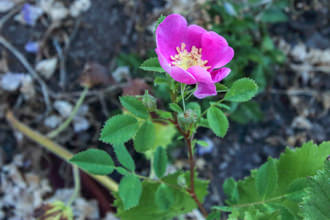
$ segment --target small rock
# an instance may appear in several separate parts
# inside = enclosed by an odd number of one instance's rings
[[[62,20],[66,18],[69,14],[69,10],[63,5],[64,4],[60,2],[56,2],[52,4],[52,6],[47,12],[51,18],[53,22]]]
[[[55,58],[46,59],[39,62],[36,66],[36,70],[39,72],[47,79],[51,78],[51,77],[55,71],[57,64],[57,58],[53,57]]]
[[[25,99],[28,100],[34,97],[36,93],[35,90],[33,83],[33,81],[30,75],[26,75],[23,79],[21,83],[22,85],[20,89],[20,91],[24,96]]]
[[[53,129],[57,127],[58,127],[58,126],[62,121],[63,120],[59,117],[55,115],[52,115],[48,117],[44,120],[44,125],[48,127]]]
[[[73,123],[74,127],[74,131],[78,133],[79,132],[87,130],[90,126],[89,121],[84,117],[76,116],[75,118],[74,116]]]
[[[1,77],[1,81],[0,84],[2,89],[8,91],[14,91],[18,89],[21,84],[21,83],[26,75],[21,73],[6,73]]]
[[[3,13],[8,11],[14,7],[15,5],[14,1],[10,0],[0,0],[0,13]],[[1,218],[1,213],[0,215],[0,220]]]
[[[89,0],[77,0],[71,5],[70,10],[70,15],[73,17],[78,17],[81,13],[85,12],[89,9],[91,5],[91,1]]]
[[[56,100],[54,104],[54,108],[59,112],[61,116],[66,118],[67,117],[71,114],[73,107],[69,102],[60,100]]]
[[[304,117],[300,116],[296,117],[293,121],[291,126],[295,128],[306,129],[308,130],[312,128],[312,125],[310,121]]]
[[[112,74],[113,77],[116,82],[120,82],[126,79],[130,78],[130,71],[128,66],[121,66],[117,68]]]

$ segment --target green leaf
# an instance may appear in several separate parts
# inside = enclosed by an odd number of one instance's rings
[[[254,122],[258,122],[263,119],[263,113],[261,109],[260,110],[260,106],[257,102],[253,101],[247,101],[249,102],[241,103],[240,103],[237,109],[233,111],[230,115],[230,118],[235,121],[242,124],[246,124],[251,121]]]
[[[287,15],[280,9],[274,7],[264,11],[261,17],[261,21],[264,22],[269,23],[273,23],[284,22],[288,20],[288,19]]]
[[[172,119],[172,114],[169,112],[161,110],[156,110],[157,115],[162,118],[165,119]]]
[[[258,194],[264,198],[273,193],[277,186],[278,182],[278,176],[277,171],[274,160],[270,158],[265,164],[260,167],[257,173],[256,178],[256,187]]]
[[[204,147],[208,147],[209,145],[209,143],[205,141],[201,140],[197,140],[196,143],[201,146]]]
[[[221,218],[221,212],[218,210],[214,210],[210,213],[209,214],[206,220],[220,220]]]
[[[131,172],[130,172],[126,169],[122,167],[116,167],[115,170],[120,174],[124,176],[129,175],[131,175]]]
[[[216,107],[210,107],[207,111],[207,117],[208,123],[211,129],[216,135],[220,137],[224,137],[226,135],[229,125],[228,120],[224,113],[219,109]]]
[[[224,181],[223,188],[224,192],[227,196],[230,202],[231,201],[235,203],[238,202],[239,198],[239,194],[237,186],[237,182],[232,178],[228,178]]]
[[[142,185],[138,177],[137,177],[133,175],[127,175],[122,178],[119,185],[119,196],[123,203],[124,209],[125,210],[127,210],[137,206],[139,204],[142,193]]]
[[[134,146],[136,151],[142,153],[146,152],[147,151],[153,147],[155,142],[155,128],[154,124],[150,121],[145,121],[138,131],[137,131],[136,135],[134,139]]]
[[[138,117],[145,119],[149,118],[149,114],[146,107],[143,105],[142,101],[132,96],[122,96],[121,98],[120,96],[120,101],[124,108]]]
[[[120,144],[118,145],[113,145],[114,150],[117,158],[120,163],[129,170],[132,171],[136,170],[135,169],[135,164],[133,159],[127,150],[124,144]]]
[[[292,149],[293,148],[288,148],[281,154],[279,159],[272,159],[276,168],[278,176],[277,179],[277,185],[273,191],[266,199],[257,192],[266,190],[257,190],[256,178],[261,168],[258,170],[252,170],[250,176],[237,182],[239,197],[239,201],[225,201],[235,209],[231,212],[229,219],[269,219],[273,215],[277,214],[279,219],[301,219],[299,208],[303,198],[306,194],[306,184],[304,184],[304,180],[308,179],[324,168],[323,162],[330,153],[330,142],[324,142],[318,146],[312,142],[306,142],[303,146]],[[264,188],[269,189],[266,182]],[[241,207],[239,208],[234,208],[235,206]],[[268,169],[264,167],[263,169],[268,170]],[[247,218],[248,215],[252,218]],[[268,177],[265,178],[270,181]],[[291,217],[293,214],[294,218]]]
[[[330,219],[330,214],[329,210],[330,204],[330,161],[326,159],[324,169],[318,171],[316,175],[312,178],[310,180],[309,186],[307,190],[307,195],[303,199],[302,208],[302,212],[304,219],[309,220],[324,219]]]
[[[198,207],[195,202],[188,193],[184,190],[178,185],[177,180],[178,176],[182,175],[184,173],[180,171],[162,178],[163,183],[172,188],[174,199],[174,203],[170,206],[168,210],[161,210],[155,202],[155,195],[157,190],[161,183],[148,181],[143,181],[143,189],[142,194],[139,205],[129,210],[124,210],[124,207],[122,201],[118,199],[117,195],[115,194],[117,198],[115,202],[117,209],[117,216],[122,220],[154,220],[158,219],[165,220],[172,220],[173,218],[185,213],[187,213]],[[203,202],[203,199],[208,192],[207,190],[208,182],[195,178],[195,189],[198,199]],[[187,182],[189,182],[189,172],[185,173],[184,174]]]
[[[125,142],[132,138],[135,134],[138,128],[138,124],[137,120],[133,117],[128,115],[117,115],[107,120],[101,132],[101,135],[100,140],[106,143],[115,144],[120,144]]]
[[[165,211],[169,210],[171,206],[175,203],[175,197],[172,188],[171,188],[165,184],[160,184],[155,194],[155,202],[159,209]]]
[[[147,71],[157,72],[161,73],[165,72],[163,68],[160,65],[157,57],[153,57],[155,58],[150,58],[146,60],[141,64],[140,69]]]
[[[234,102],[244,102],[248,101],[255,96],[258,90],[258,86],[257,85],[252,79],[246,78],[242,78],[240,79],[235,81],[232,85],[228,92],[226,94],[224,98],[224,100]]]
[[[169,106],[169,108],[173,111],[178,113],[183,112],[182,108],[177,104],[175,103],[170,103]]]
[[[168,160],[167,154],[165,149],[162,147],[158,147],[154,154],[153,163],[153,168],[157,177],[162,178],[166,171]]]
[[[80,152],[73,156],[70,160],[71,163],[75,164],[80,168],[88,172],[89,173],[97,175],[107,175],[113,172],[114,168],[114,163],[112,159],[107,152],[103,151],[104,150],[92,149],[88,149],[88,150]]]
[[[231,107],[222,103],[212,102],[209,103],[212,105],[214,105],[227,110],[230,111],[231,109]]]

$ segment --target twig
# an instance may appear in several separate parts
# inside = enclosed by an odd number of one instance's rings
[[[6,118],[8,122],[12,125],[12,127],[16,129],[25,135],[32,140],[38,143],[46,149],[51,152],[55,154],[59,157],[68,162],[72,157],[74,155],[63,147],[54,142],[50,139],[41,134],[36,131],[33,130],[17,120],[14,116],[12,112],[8,111],[6,114]],[[113,192],[117,192],[118,190],[118,184],[109,177],[107,176],[102,176],[86,173],[96,180],[110,191]]]
[[[2,30],[3,25],[15,14],[22,9],[21,8],[20,6],[12,10],[1,18],[0,23],[0,30]]]
[[[37,80],[41,87],[41,91],[42,91],[46,106],[46,115],[51,109],[51,107],[47,87],[45,83],[39,76],[26,59],[19,51],[4,38],[1,35],[0,38],[0,44],[1,44],[6,48],[14,55],[16,56],[16,57],[28,71],[32,76],[33,78]]]
[[[82,93],[75,106],[73,110],[67,119],[56,129],[48,134],[47,133],[47,137],[52,138],[53,138],[60,134],[63,130],[67,128],[67,127],[71,122],[76,115],[86,96],[88,92],[89,88],[87,87],[85,87]]]

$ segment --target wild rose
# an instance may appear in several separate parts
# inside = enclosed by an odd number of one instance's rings
[[[217,94],[215,83],[219,82],[227,76],[231,70],[224,66],[231,61],[234,55],[234,51],[223,37],[212,31],[208,31],[197,25],[187,25],[185,18],[178,14],[172,14],[163,19],[165,20],[158,25],[156,32],[156,42],[157,46],[156,51],[161,66],[174,80],[188,85],[197,84],[197,88],[193,94],[198,98],[204,98],[208,96],[213,96]]]

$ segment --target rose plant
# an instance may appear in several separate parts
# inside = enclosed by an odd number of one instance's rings
[[[329,153],[330,146],[328,142],[317,147],[310,142],[299,151],[293,151],[287,150],[279,160],[270,159],[258,170],[253,170],[251,176],[240,182],[235,182],[232,178],[227,180],[224,185],[224,190],[228,197],[227,206],[216,206],[209,208],[204,207],[203,202],[207,192],[208,181],[200,179],[195,167],[195,159],[194,155],[196,143],[201,143],[194,137],[200,126],[211,129],[216,136],[222,138],[226,135],[229,125],[227,117],[230,112],[230,104],[249,101],[257,93],[258,88],[254,80],[247,78],[241,78],[232,83],[230,87],[220,83],[231,71],[226,65],[234,58],[234,49],[230,47],[226,39],[214,32],[208,31],[197,25],[188,25],[186,20],[181,15],[173,14],[160,18],[155,32],[157,57],[151,58],[145,61],[140,68],[155,73],[155,86],[165,85],[172,101],[167,108],[158,108],[163,101],[151,95],[151,91],[146,91],[143,96],[123,96],[119,98],[123,108],[122,114],[115,115],[106,121],[101,133],[100,140],[111,145],[118,162],[114,162],[107,152],[97,149],[90,149],[81,152],[72,157],[70,162],[89,173],[96,175],[108,175],[115,171],[122,176],[118,190],[114,190],[113,194],[116,199],[114,204],[117,209],[117,216],[124,220],[139,219],[143,220],[170,219],[192,211],[197,207],[206,219],[220,219],[224,212],[228,212],[230,219],[286,219],[295,219],[297,215],[299,195],[303,195],[304,189],[308,187],[307,176],[319,175],[323,177],[315,177],[315,181],[324,183],[324,176],[329,175],[328,170],[317,173],[323,166],[323,162]],[[168,146],[173,142],[174,137],[185,142],[189,165],[189,171],[179,170],[171,173],[167,168],[169,161],[167,153]],[[143,154],[150,163],[149,175],[145,176],[137,172],[135,162],[126,147],[133,147],[136,152]],[[313,167],[304,172],[300,171],[293,175],[285,170],[297,165],[302,166],[305,160],[306,166]],[[199,99],[204,99],[209,105],[200,105]],[[306,195],[305,204],[312,202]],[[314,158],[310,158],[308,154],[312,154]]]

